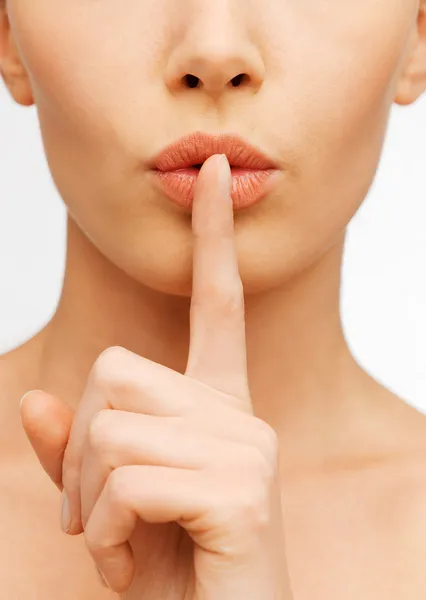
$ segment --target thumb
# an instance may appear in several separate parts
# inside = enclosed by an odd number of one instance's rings
[[[62,490],[62,464],[64,453],[68,440],[74,415],[74,411],[64,402],[49,393],[39,390],[29,391],[22,399],[20,409],[23,428],[41,464],[45,471],[60,490]]]

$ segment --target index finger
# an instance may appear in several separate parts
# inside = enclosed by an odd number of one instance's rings
[[[245,399],[249,398],[247,374],[246,342],[243,288],[239,271],[235,243],[233,208],[231,197],[232,179],[229,163],[225,155],[215,155],[208,158],[201,168],[195,187],[192,215],[193,241],[193,272],[190,317],[190,346],[187,366],[185,374],[228,394]]]

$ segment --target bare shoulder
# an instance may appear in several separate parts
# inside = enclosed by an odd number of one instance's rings
[[[377,593],[376,597],[420,599],[424,597],[426,586],[426,570],[424,566],[426,561],[426,415],[406,400],[390,392],[385,393],[379,400],[378,411],[372,419],[374,436],[378,440],[377,451],[354,476],[345,499],[351,508],[351,520],[359,525],[349,533],[354,540],[362,534],[364,542],[361,546],[360,556],[365,556],[373,549],[371,561],[376,573],[382,573],[391,589],[384,596]],[[357,510],[362,517],[355,516]]]
[[[399,558],[403,561],[408,561],[413,569],[413,573],[424,573],[422,582],[426,585],[426,572],[424,568],[426,557],[426,415],[421,411],[402,398],[392,394],[389,401],[391,415],[396,418],[391,420],[392,426],[389,432],[393,438],[394,444],[389,455],[383,464],[379,478],[381,482],[376,510],[384,525],[397,532],[401,542],[401,550],[405,554]]]
[[[416,453],[405,457],[400,462],[395,464],[392,470],[394,477],[390,480],[388,489],[382,494],[380,503],[377,507],[377,514],[381,514],[382,529],[389,528],[389,536],[384,536],[389,542],[389,547],[393,548],[397,566],[406,576],[404,580],[408,592],[406,597],[423,598],[426,588],[426,571],[425,567],[426,557],[426,452],[423,448]],[[391,545],[396,540],[397,544]]]

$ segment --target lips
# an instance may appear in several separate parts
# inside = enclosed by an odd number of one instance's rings
[[[191,208],[194,189],[199,170],[206,159],[215,154],[226,154],[231,167],[233,183],[231,195],[235,210],[248,207],[257,202],[267,194],[270,189],[275,177],[279,172],[277,163],[254,146],[238,136],[229,134],[213,135],[196,132],[168,146],[151,160],[149,164],[156,181],[169,198],[177,204],[187,209]]]

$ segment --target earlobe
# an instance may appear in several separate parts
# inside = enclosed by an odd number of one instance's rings
[[[408,105],[413,103],[426,91],[426,0],[423,0],[420,6],[417,21],[417,26],[414,35],[414,41],[411,48],[403,69],[397,83],[396,92],[394,102],[400,105]]]
[[[27,73],[22,65],[15,65],[11,68],[5,59],[0,65],[0,73],[11,96],[18,104],[25,106],[30,106],[34,104],[31,87],[29,82]]]
[[[22,64],[8,65],[5,60],[1,66],[1,74],[8,90],[11,96],[15,101],[17,103],[23,106],[33,106],[34,101],[30,84],[27,73]]]
[[[23,79],[14,80],[9,87],[9,91],[13,99],[19,104],[23,106],[33,106],[34,102],[31,89],[27,78]]]

